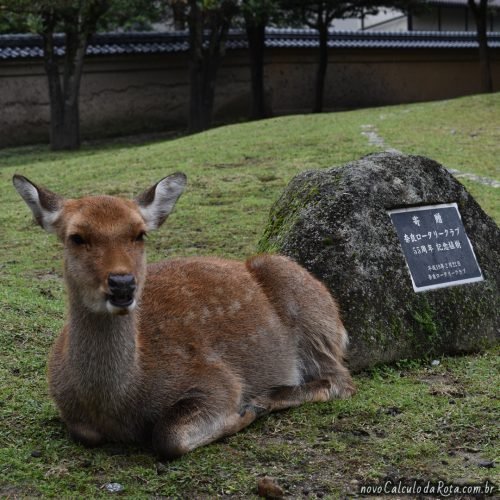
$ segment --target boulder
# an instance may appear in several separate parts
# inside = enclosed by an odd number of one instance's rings
[[[350,336],[349,363],[354,371],[378,364],[405,359],[425,358],[448,354],[475,352],[498,342],[500,329],[500,230],[462,185],[442,166],[431,159],[392,152],[372,154],[342,167],[302,172],[292,180],[271,210],[269,219],[259,246],[261,251],[281,253],[296,260],[327,285],[340,304],[344,322]],[[390,209],[456,202],[484,277],[484,281],[447,287],[418,293],[414,291],[409,272],[396,231],[388,214]]]

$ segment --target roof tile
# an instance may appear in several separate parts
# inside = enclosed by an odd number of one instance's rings
[[[341,31],[331,31],[327,45],[332,48],[427,48],[444,49],[477,48],[477,40],[475,32],[394,32]],[[185,52],[189,49],[188,36],[186,32],[155,33],[144,32],[140,33],[111,33],[94,35],[91,39],[87,51],[87,55],[94,56],[129,54],[153,54]],[[0,60],[38,58],[43,57],[42,41],[39,35],[0,35]],[[305,29],[267,29],[266,34],[266,46],[280,48],[313,48],[319,46],[317,31]],[[243,31],[232,30],[228,36],[227,49],[239,49],[247,47],[246,37]],[[500,48],[500,33],[489,33],[489,45],[493,48]],[[60,55],[64,54],[64,35],[56,35],[55,39],[56,51]]]

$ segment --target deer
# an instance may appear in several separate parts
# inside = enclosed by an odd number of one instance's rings
[[[17,174],[13,177],[13,185],[31,210],[34,220],[45,230],[56,235],[63,245],[63,274],[67,297],[67,310],[65,323],[51,350],[48,362],[49,392],[72,439],[88,447],[94,447],[109,442],[145,445],[159,456],[169,460],[244,429],[262,415],[311,402],[325,402],[336,397],[347,398],[356,391],[344,359],[348,340],[337,303],[325,286],[300,265],[285,256],[269,254],[256,255],[243,262],[210,256],[174,258],[146,265],[145,237],[164,223],[185,188],[187,180],[183,173],[174,173],[162,179],[133,200],[104,195],[67,199]]]

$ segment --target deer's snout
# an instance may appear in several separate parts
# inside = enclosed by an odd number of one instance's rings
[[[111,293],[122,294],[126,294],[135,292],[136,286],[135,277],[131,274],[110,274],[108,277],[108,285]]]
[[[135,299],[134,298],[135,291],[137,287],[135,277],[131,274],[109,274],[108,279],[109,294],[108,299],[113,306],[119,308],[126,308],[132,305]]]

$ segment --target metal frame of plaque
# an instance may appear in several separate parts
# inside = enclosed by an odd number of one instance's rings
[[[419,292],[458,285],[483,281],[484,279],[471,243],[465,231],[460,213],[456,203],[401,208],[387,211],[396,230],[410,275],[414,291]]]

